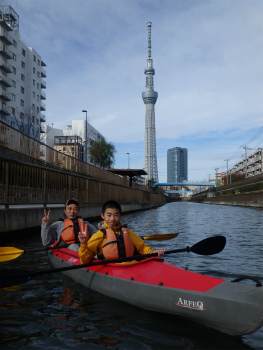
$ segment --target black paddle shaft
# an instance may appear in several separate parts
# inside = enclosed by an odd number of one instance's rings
[[[105,265],[111,263],[120,263],[126,261],[130,261],[135,260],[139,261],[151,257],[158,256],[158,252],[153,253],[120,258],[117,259],[105,260],[83,264],[67,266],[60,268],[56,268],[52,269],[33,272],[21,273],[13,275],[11,272],[7,275],[2,275],[1,278],[2,285],[8,286],[12,285],[10,281],[16,278],[20,278],[22,284],[22,280],[26,281],[31,279],[34,276],[71,270],[88,267],[99,265]],[[216,254],[220,252],[224,249],[226,242],[226,238],[223,236],[215,236],[203,240],[197,243],[191,247],[187,246],[186,248],[167,251],[163,254],[169,254],[181,252],[193,252],[200,255],[211,255]],[[7,280],[10,280],[9,284]]]

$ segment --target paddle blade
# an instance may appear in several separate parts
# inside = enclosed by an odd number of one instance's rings
[[[178,233],[169,233],[165,234],[157,234],[144,237],[142,238],[145,240],[155,240],[159,241],[168,240],[172,239],[178,236],[180,234]]]
[[[216,254],[220,252],[224,249],[226,242],[226,238],[223,236],[215,236],[203,240],[197,243],[193,246],[190,249],[190,251],[195,253],[199,255],[212,255]]]
[[[24,253],[24,250],[22,250],[12,247],[0,247],[0,262],[4,262],[7,261],[12,260],[18,257],[23,253]]]

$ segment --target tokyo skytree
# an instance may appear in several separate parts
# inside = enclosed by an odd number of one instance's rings
[[[149,180],[155,179],[153,180],[158,183],[157,153],[156,155],[156,143],[155,120],[155,104],[158,97],[158,93],[154,91],[154,87],[153,76],[155,73],[153,66],[153,61],[151,58],[151,27],[152,23],[148,21],[148,56],[146,69],[143,71],[146,76],[146,90],[142,93],[142,97],[146,108],[145,117],[145,123],[144,146],[144,164],[143,169],[149,174],[145,177]]]

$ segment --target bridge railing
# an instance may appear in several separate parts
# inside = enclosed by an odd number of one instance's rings
[[[86,163],[78,159],[58,151],[38,141],[15,129],[1,121],[0,122],[0,146],[9,149],[36,160],[42,165],[48,164],[58,169],[68,170],[80,174],[84,174],[91,177],[126,186],[129,186],[129,179],[112,173],[88,163]],[[151,192],[151,190],[144,186],[133,183],[133,188],[142,189]],[[43,154],[45,154],[45,159],[43,159]]]

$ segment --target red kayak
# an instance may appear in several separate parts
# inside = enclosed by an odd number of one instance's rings
[[[75,269],[69,269],[62,272],[77,282],[93,290],[144,309],[174,315],[210,327],[227,334],[237,336],[248,334],[257,331],[263,324],[263,288],[260,282],[249,284],[239,281],[232,282],[222,279],[187,271],[159,258],[153,257],[135,263],[125,264],[108,263],[102,266],[100,260],[92,260],[98,265]],[[49,258],[52,265],[56,268],[72,267],[80,264],[78,253],[67,249],[57,249],[49,252]]]

